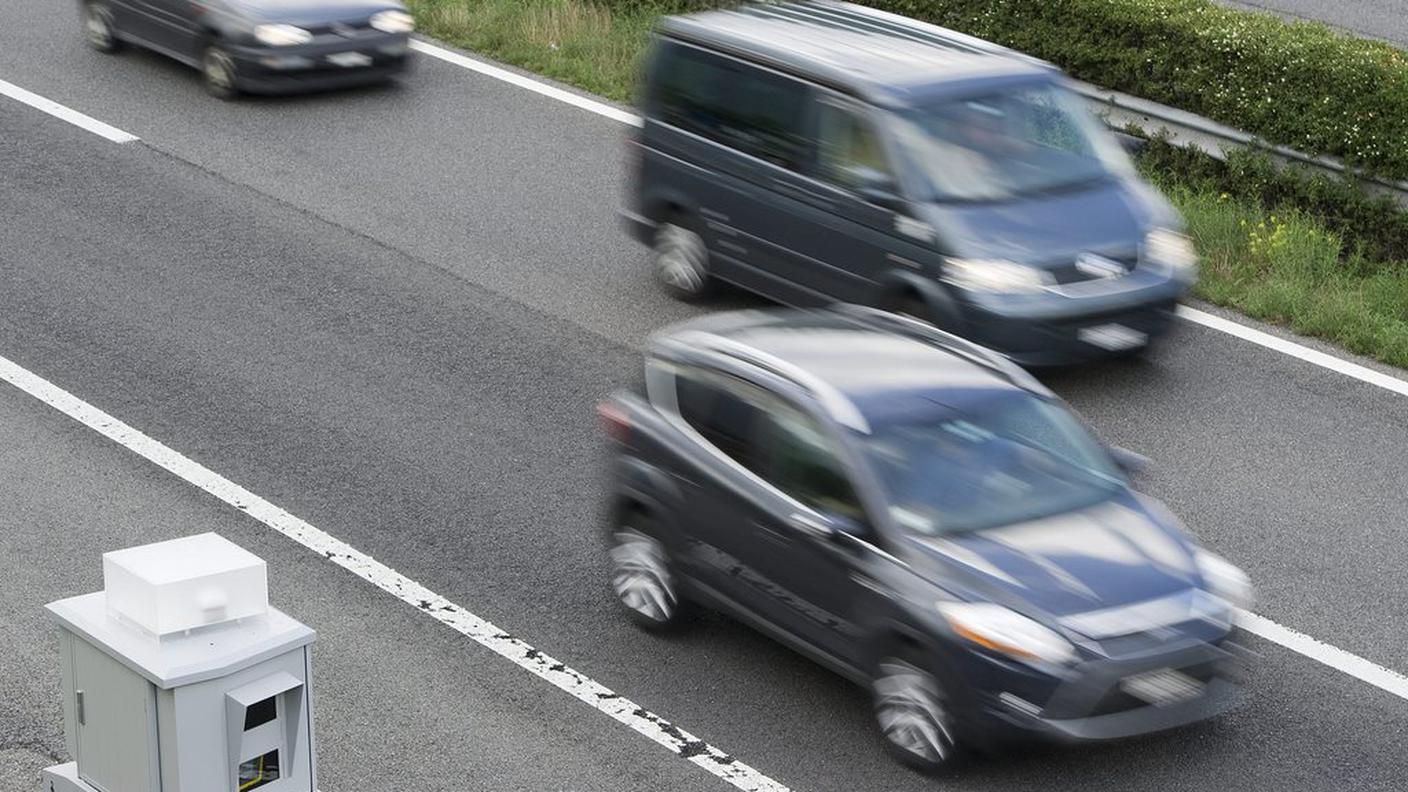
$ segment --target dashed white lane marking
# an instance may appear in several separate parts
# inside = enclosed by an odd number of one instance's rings
[[[0,357],[0,378],[153,463],[232,506],[494,652],[600,712],[742,790],[762,792],[789,792],[787,787],[586,676],[366,554],[179,453],[4,357]]]
[[[1368,383],[1404,395],[1408,395],[1408,381],[1403,380],[1252,328],[1246,325],[1191,308],[1180,307],[1178,315],[1187,320]],[[411,45],[417,50],[439,59],[629,125],[638,127],[642,125],[641,117],[618,107],[586,97],[421,40],[414,40]]]
[[[1238,623],[1243,629],[1401,698],[1408,699],[1408,677],[1351,653],[1253,613],[1242,611]]]
[[[138,137],[6,81],[0,78],[0,94],[9,97],[116,143],[125,143],[137,141]]]

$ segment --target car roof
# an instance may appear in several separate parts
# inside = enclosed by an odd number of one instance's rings
[[[837,310],[780,309],[726,312],[672,326],[658,334],[656,349],[672,342],[685,349],[712,347],[711,351],[769,369],[811,392],[838,420],[866,433],[872,425],[933,407],[934,402],[952,402],[952,395],[962,391],[965,403],[979,394],[1026,391],[1045,396],[1046,390],[1029,375],[989,351],[931,328],[921,329],[912,321],[876,310],[846,305]]]
[[[829,0],[789,3],[751,3],[736,7],[662,19],[658,31],[665,36],[703,46],[810,79],[880,105],[906,105],[941,92],[964,93],[1015,81],[1049,80],[1060,74],[1054,66],[1031,57],[967,35],[878,10]]]

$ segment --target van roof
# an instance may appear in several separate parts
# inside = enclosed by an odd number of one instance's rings
[[[665,18],[658,29],[661,35],[699,45],[810,79],[881,105],[906,105],[940,91],[958,92],[1004,82],[1051,78],[1060,72],[1050,64],[975,37],[875,9],[831,0],[810,0],[805,2],[751,3],[735,8]]]

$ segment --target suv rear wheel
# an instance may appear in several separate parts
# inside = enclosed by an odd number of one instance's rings
[[[683,218],[673,217],[661,223],[656,232],[652,253],[656,276],[667,291],[678,300],[691,301],[704,297],[711,290],[713,282],[708,271],[708,251],[702,236]]]
[[[641,512],[633,511],[613,531],[610,551],[612,588],[618,600],[632,619],[646,629],[663,631],[682,623],[685,613],[685,604],[678,594],[678,582],[663,544],[656,538],[653,522]]]
[[[98,0],[89,0],[83,6],[83,19],[86,40],[93,49],[105,53],[113,53],[119,49],[121,43],[117,35],[112,13],[105,3]]]
[[[889,656],[880,661],[872,686],[876,724],[890,754],[903,764],[927,773],[935,773],[948,768],[956,761],[959,752],[949,701],[937,677],[923,668],[920,662],[910,653],[903,652],[895,656]]]

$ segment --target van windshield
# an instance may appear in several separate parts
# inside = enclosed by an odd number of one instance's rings
[[[1111,176],[1132,173],[1133,167],[1123,149],[1073,92],[1057,86],[1044,86],[953,100],[900,113],[896,136],[924,183],[926,201],[991,201],[1031,194],[1074,189]]]

